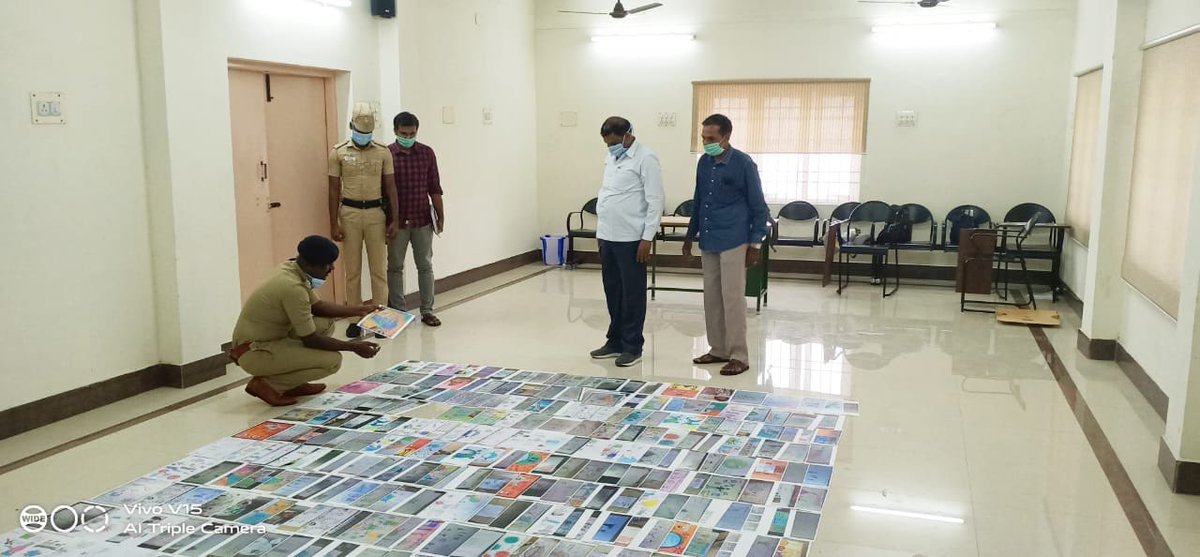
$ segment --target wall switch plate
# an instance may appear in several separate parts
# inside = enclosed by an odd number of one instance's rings
[[[493,112],[491,108],[484,107],[482,113],[482,119],[483,125],[493,125]]]
[[[453,106],[442,106],[442,120],[443,124],[455,124],[455,115]]]
[[[914,110],[901,110],[897,112],[896,121],[896,125],[899,127],[917,127],[917,112]]]
[[[575,111],[560,111],[560,127],[576,127],[578,124],[578,113]]]
[[[64,96],[61,92],[35,92],[30,94],[31,104],[31,117],[34,124],[44,125],[45,124],[65,124],[64,111],[64,105],[65,101]]]

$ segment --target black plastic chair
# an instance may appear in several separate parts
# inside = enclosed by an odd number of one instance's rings
[[[580,210],[569,213],[566,220],[566,224],[568,241],[568,248],[566,258],[567,265],[571,266],[575,266],[574,251],[574,242],[575,238],[596,238],[596,230],[593,228],[585,228],[585,224],[584,213],[597,217],[597,208],[598,198],[592,198],[584,204]],[[576,228],[572,228],[572,219],[578,215],[579,226]]]
[[[1061,260],[1062,247],[1065,239],[1065,229],[1053,229],[1047,232],[1034,229],[1030,237],[1025,239],[1022,250],[1026,259],[1046,260],[1051,262],[1052,281],[1058,281]],[[1025,223],[1036,218],[1036,224],[1053,224],[1057,222],[1053,213],[1046,207],[1036,203],[1029,202],[1016,205],[1005,214],[1004,223]],[[1009,271],[1007,263],[1003,268],[1006,292]],[[1051,288],[1053,301],[1057,301],[1057,284],[1052,284]],[[996,248],[1002,252],[1007,251],[1008,247],[1002,244]]]
[[[1024,223],[1036,218],[1039,224],[1052,224],[1057,222],[1054,215],[1048,208],[1036,203],[1022,203],[1009,210],[1004,217],[1004,223]],[[1053,250],[1054,242],[1053,233],[1046,238],[1045,243],[1032,244],[1027,242],[1025,248],[1027,258],[1049,259],[1046,255]],[[1034,254],[1038,252],[1047,252],[1039,257]]]
[[[895,237],[889,239],[897,249],[902,250],[929,251],[934,249],[937,244],[937,236],[938,226],[929,209],[922,205],[913,203],[900,205],[896,210],[896,217],[897,231]],[[929,224],[928,240],[915,241],[913,237],[914,228]]]
[[[957,251],[961,230],[987,228],[991,223],[991,219],[986,210],[974,205],[961,205],[953,209],[947,214],[942,226],[942,246],[944,251]]]
[[[820,229],[822,223],[819,212],[812,204],[805,201],[792,201],[783,206],[777,214],[777,221],[789,221],[799,223],[812,222],[812,237],[784,236],[778,223],[774,228],[774,244],[778,246],[811,247],[821,244]]]
[[[836,206],[829,218],[823,221],[820,234],[820,238],[824,241],[830,222],[844,222],[848,220],[853,210],[861,203],[857,202],[846,202]]]
[[[887,267],[889,263],[889,250],[894,250],[894,246],[889,243],[879,241],[879,236],[894,219],[895,211],[893,207],[881,201],[868,201],[854,208],[839,230],[838,294],[849,284],[849,260],[858,255],[871,255],[874,262],[882,259],[882,293],[885,298],[895,292],[899,285],[899,265],[895,265],[896,288],[888,291]]]
[[[694,213],[695,207],[695,203],[693,199],[688,199],[678,205],[674,211],[672,216],[683,217],[691,217]],[[666,241],[672,241],[681,242],[686,240],[686,228],[673,228],[671,233],[660,232],[659,239]]]

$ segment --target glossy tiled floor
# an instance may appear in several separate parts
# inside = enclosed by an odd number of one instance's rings
[[[861,401],[862,415],[848,422],[814,556],[945,556],[1138,555],[1144,554],[1100,466],[1027,328],[997,325],[989,315],[958,313],[957,298],[949,288],[905,286],[896,296],[882,301],[876,288],[856,284],[841,297],[813,282],[784,280],[773,282],[769,308],[750,320],[752,371],[732,379],[690,364],[690,358],[706,350],[699,294],[662,292],[649,308],[644,363],[624,371],[586,358],[587,351],[602,344],[607,321],[598,272],[553,270],[479,296],[490,288],[542,270],[531,266],[441,296],[443,328],[415,327],[387,345],[375,362],[351,359],[333,383],[347,383],[402,359],[491,364],[592,375],[620,375],[799,393],[818,393]],[[26,504],[53,505],[89,496],[183,456],[189,450],[279,413],[234,389],[0,475],[1,523],[15,524],[15,511]],[[1176,555],[1200,555],[1200,499],[1170,495],[1153,465],[1162,424],[1112,364],[1075,360],[1075,315],[1063,304],[1064,327],[1048,334],[1100,421]],[[0,443],[0,462],[12,461],[244,377],[234,367],[226,378],[184,391],[160,390]],[[963,519],[961,524],[867,513],[850,507],[854,505]],[[696,276],[660,276],[660,283],[694,286]]]

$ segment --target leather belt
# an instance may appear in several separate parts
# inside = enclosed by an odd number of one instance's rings
[[[242,356],[251,349],[251,343],[247,342],[234,347],[229,352],[229,357],[234,363],[240,365],[239,361]]]
[[[359,209],[370,209],[383,207],[383,199],[365,200],[356,200],[344,198],[340,201],[342,205]]]

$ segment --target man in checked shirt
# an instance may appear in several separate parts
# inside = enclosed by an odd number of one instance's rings
[[[421,321],[428,326],[440,326],[442,322],[433,314],[435,280],[432,263],[434,234],[440,234],[444,228],[443,191],[441,187],[436,158],[432,148],[415,140],[419,126],[419,118],[408,112],[402,112],[393,119],[396,142],[388,146],[393,158],[398,205],[398,213],[389,217],[399,224],[399,232],[391,240],[388,247],[388,266],[389,306],[398,309],[405,309],[405,256],[411,243],[418,275]]]

